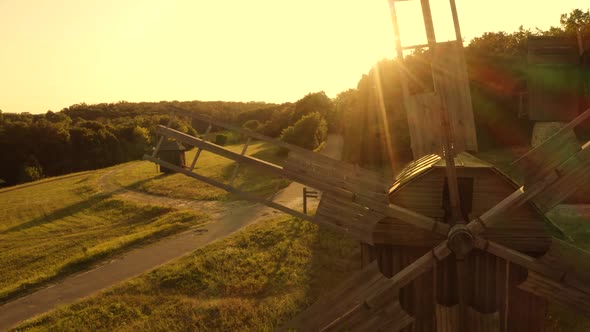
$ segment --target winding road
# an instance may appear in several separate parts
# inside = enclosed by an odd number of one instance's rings
[[[62,281],[33,293],[0,306],[0,331],[6,330],[25,320],[67,304],[72,303],[103,290],[107,289],[123,281],[154,269],[161,265],[190,253],[215,241],[224,238],[246,226],[269,217],[280,212],[262,205],[242,202],[193,201],[152,195],[119,187],[108,179],[117,168],[103,175],[99,182],[102,190],[108,191],[128,200],[159,205],[192,209],[208,212],[214,221],[203,226],[134,250],[105,262],[98,267],[66,278]],[[302,201],[301,195],[303,186],[297,183],[292,183],[276,194],[273,201],[295,209],[301,209]],[[342,136],[330,135],[321,153],[340,160],[343,142]]]

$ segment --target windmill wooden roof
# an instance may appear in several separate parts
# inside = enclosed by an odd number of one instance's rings
[[[438,155],[434,154],[430,154],[425,156],[410,163],[404,168],[396,178],[396,180],[389,191],[391,193],[400,188],[409,181],[424,174],[433,168],[444,168],[446,165],[446,161]],[[481,168],[493,168],[494,166],[469,154],[469,153],[464,152],[459,154],[455,158],[455,165],[458,167]]]
[[[427,155],[409,164],[398,175],[389,192],[389,202],[439,220],[445,219],[444,197],[446,160],[437,155]],[[457,155],[455,162],[458,176],[470,181],[469,198],[463,196],[462,200],[469,201],[470,219],[486,211],[521,186],[514,180],[491,164],[477,158],[469,153],[464,152]],[[510,224],[504,223],[487,231],[488,236],[514,249],[542,253],[549,247],[551,235],[563,238],[562,233],[541,211],[535,204],[530,203],[517,208],[509,214]],[[427,246],[434,245],[442,240],[441,236],[410,227],[401,220],[389,218],[380,221],[375,227],[374,243],[416,246]],[[526,235],[515,230],[527,228]]]

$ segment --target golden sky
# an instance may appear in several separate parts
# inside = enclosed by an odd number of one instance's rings
[[[394,51],[392,29],[387,0],[159,0],[0,0],[0,109],[4,112],[22,112],[41,113],[49,110],[58,111],[72,104],[126,101],[198,100],[253,101],[284,102],[297,100],[307,93],[323,90],[331,97],[356,85],[361,76],[379,59],[393,57]],[[456,0],[464,37],[468,40],[486,31],[515,30],[520,26],[545,28],[559,24],[559,14],[590,7],[588,0],[494,0]],[[418,0],[399,4],[401,26],[404,44],[421,43],[425,40]],[[431,0],[439,41],[452,38],[450,13],[447,0]]]

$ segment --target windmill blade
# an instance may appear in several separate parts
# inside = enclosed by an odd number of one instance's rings
[[[410,283],[424,273],[428,272],[437,262],[446,258],[451,253],[445,240],[431,251],[409,265],[389,279],[382,275],[376,261],[354,275],[334,290],[324,296],[305,311],[286,324],[282,329],[296,329],[304,331],[338,331],[343,329],[354,331],[372,331],[382,329],[397,331],[409,325],[413,320],[400,306],[398,298],[399,290]]]
[[[580,144],[572,134],[572,130],[590,117],[590,109],[588,109],[546,140],[541,144],[524,155],[513,163],[513,165],[523,170],[525,174],[525,187],[533,184],[547,177],[550,173],[554,172],[555,168],[564,162],[580,150]]]
[[[526,154],[513,164],[525,172],[525,185],[520,188],[489,210],[469,223],[468,228],[473,234],[478,235],[498,222],[505,213],[531,200],[542,212],[546,212],[565,200],[580,187],[590,185],[590,172],[586,171],[590,168],[590,141],[583,145],[571,140],[569,134],[572,129],[590,117],[590,108],[539,146]]]
[[[388,325],[392,331],[397,331],[412,323],[413,319],[402,309],[397,296],[392,294],[390,301],[386,307],[372,310],[364,304],[364,299],[371,294],[372,289],[388,279],[380,273],[377,261],[374,262],[353,275],[333,290],[324,296],[303,312],[286,324],[283,329],[294,329],[302,331],[324,331],[344,329],[351,330],[373,330]]]
[[[554,169],[560,175],[558,179],[546,187],[547,188],[532,200],[538,208],[543,212],[547,212],[564,201],[575,192],[579,188],[586,188],[590,186],[590,172],[587,170],[590,169],[590,142],[587,142],[577,153]]]
[[[330,224],[338,230],[361,240],[361,242],[373,245],[375,229],[376,224],[386,216],[375,212],[367,208],[352,202],[341,200],[329,193],[325,193],[321,199],[316,212],[315,221],[322,224]]]
[[[196,179],[216,187],[220,188],[241,198],[247,200],[258,202],[280,211],[294,216],[303,220],[314,221],[313,217],[271,201],[261,198],[256,195],[246,192],[241,191],[231,186],[195,173],[191,171],[159,159],[148,155],[144,155],[143,159],[151,161],[174,171]]]
[[[475,244],[477,248],[522,266],[528,269],[528,279],[518,287],[539,296],[541,296],[560,304],[572,307],[590,316],[590,253],[577,248],[557,239],[553,239],[551,247],[543,257],[537,259],[496,243],[478,238]]]
[[[388,203],[385,193],[381,194],[365,183],[376,185],[376,181],[369,176],[370,172],[356,167],[340,167],[338,162],[316,153],[296,151],[297,154],[304,155],[313,162],[313,166],[298,164],[292,159],[284,167],[246,155],[239,154],[220,146],[170,128],[161,125],[156,128],[156,132],[163,136],[175,139],[180,142],[214,153],[226,158],[258,168],[271,174],[285,177],[289,179],[331,194],[339,199],[357,204],[373,210],[377,213],[402,220],[414,226],[444,235],[448,232],[448,225],[398,206]],[[224,185],[208,178],[208,183],[233,193],[238,193],[242,197],[276,208],[276,203],[272,206],[268,204],[268,200],[245,194],[230,186]],[[164,162],[155,157],[147,155],[143,158],[168,167]],[[186,172],[177,167],[172,169],[189,176],[203,180],[203,176],[195,177],[191,171]],[[333,173],[344,173],[345,175],[341,178],[334,177]],[[294,215],[286,209],[278,209],[282,211]],[[326,169],[332,169],[326,173]],[[359,188],[368,188],[360,190]]]
[[[590,118],[590,109],[588,109],[537,147],[533,149],[512,164],[521,169],[525,175],[524,189],[545,184],[543,192],[532,199],[542,212],[546,212],[565,200],[579,188],[590,183],[590,173],[586,171],[590,166],[590,141],[583,145],[579,143],[572,130],[581,123]]]

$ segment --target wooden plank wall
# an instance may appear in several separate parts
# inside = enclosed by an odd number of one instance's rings
[[[444,180],[444,176],[440,176],[440,172],[433,170],[412,180],[401,188],[390,194],[389,198],[391,203],[407,208],[433,218],[441,218],[445,215],[442,207],[442,203]]]
[[[543,219],[531,205],[526,204],[512,211],[509,215],[505,216],[506,221],[497,223],[483,234],[488,238],[511,248],[535,255],[539,255],[545,252],[551,243],[551,239]],[[434,167],[431,171],[417,178],[390,194],[391,203],[401,206],[441,221],[444,216],[443,204],[442,200],[445,175],[444,168]],[[461,177],[474,178],[471,219],[484,213],[518,189],[501,175],[489,168],[477,168],[457,167],[457,175]],[[426,246],[438,244],[440,237],[426,232],[416,232],[414,228],[404,227],[403,222],[390,219],[385,219],[377,225],[374,242],[413,246]]]
[[[455,152],[470,151],[474,152],[478,150],[477,140],[470,89],[465,59],[461,41],[450,41],[452,42],[437,43],[432,63],[434,82],[437,93],[441,98],[443,105],[448,111],[455,144]]]
[[[506,221],[497,223],[483,234],[487,239],[500,243],[513,249],[529,253],[535,256],[544,253],[549,247],[551,243],[551,238],[542,216],[530,204],[525,204],[508,213],[505,217]],[[479,216],[494,206],[499,202],[514,192],[516,188],[500,175],[491,169],[481,169],[475,178],[474,185],[472,213],[472,217]]]
[[[406,104],[411,144],[414,159],[418,159],[426,155],[433,154],[438,154],[442,151],[441,138],[441,118],[440,111],[441,103],[439,95],[432,93],[416,94],[408,96]]]
[[[517,288],[527,278],[527,270],[490,254],[478,251],[474,251],[465,262],[469,274],[463,277],[463,282],[466,287],[466,294],[471,313],[470,325],[473,331],[544,331],[547,304],[544,299]],[[400,302],[405,311],[416,319],[415,323],[402,331],[445,331],[449,328],[457,318],[451,309],[459,303],[456,291],[456,265],[453,256],[437,264],[434,270],[424,275],[400,291]],[[382,273],[387,276],[393,275],[430,249],[428,248],[410,248],[398,246],[380,245],[372,246],[362,243],[362,264],[366,265],[377,259]],[[450,308],[445,313],[436,310],[438,305]]]
[[[407,97],[407,112],[414,159],[433,153],[440,153],[442,147],[441,142],[441,106],[448,111],[455,144],[455,149],[457,153],[464,151],[478,151],[478,146],[469,83],[462,45],[457,42],[436,43],[432,64],[434,85],[436,92],[411,95]]]

